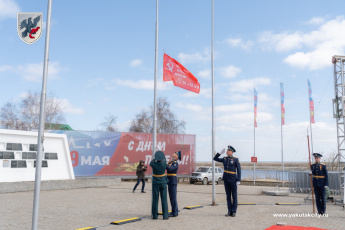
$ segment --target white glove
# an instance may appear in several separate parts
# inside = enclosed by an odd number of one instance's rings
[[[309,171],[308,174],[311,175],[312,175],[312,171]]]
[[[217,151],[214,151],[214,156],[217,155]]]
[[[328,186],[324,186],[325,189],[329,187]]]
[[[240,185],[240,181],[238,181],[237,180],[236,185]]]
[[[221,149],[223,150],[220,152],[221,155],[225,153],[225,149]]]

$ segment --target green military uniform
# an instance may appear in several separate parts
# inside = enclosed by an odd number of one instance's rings
[[[151,166],[153,171],[152,184],[152,218],[157,220],[158,216],[158,207],[159,195],[160,193],[162,205],[163,219],[169,219],[168,214],[167,192],[167,186],[168,180],[166,174],[165,176],[165,172],[167,165],[164,153],[158,150],[155,154],[155,158],[150,162],[150,166]]]

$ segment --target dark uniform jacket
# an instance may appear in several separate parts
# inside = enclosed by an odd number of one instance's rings
[[[313,185],[316,186],[328,186],[328,173],[326,167],[327,166],[323,163],[315,163],[311,165],[311,169],[313,177]]]
[[[177,160],[173,160],[168,163],[166,168],[167,172],[168,180],[169,180],[168,184],[174,185],[172,184],[177,184],[177,176],[176,176],[178,169],[178,165],[179,167]]]
[[[138,177],[138,179],[145,179],[145,171],[148,169],[143,165],[140,164],[145,162],[141,160],[140,159],[139,165],[137,167],[136,174]]]
[[[167,175],[166,177],[165,172],[167,165],[166,160],[160,161],[158,161],[154,159],[150,162],[150,166],[151,166],[153,171],[152,184],[167,184],[168,182]]]
[[[214,158],[215,161],[223,163],[224,167],[223,179],[224,183],[230,182],[234,182],[241,181],[241,168],[240,163],[238,158],[231,156],[233,157],[228,157],[228,156],[223,158],[219,158],[220,154],[218,153],[217,153]],[[237,170],[237,175],[236,173]]]

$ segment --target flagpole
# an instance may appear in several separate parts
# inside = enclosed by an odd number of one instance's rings
[[[152,160],[154,157],[154,155],[156,151],[157,135],[157,75],[158,57],[158,0],[156,0],[156,19],[155,38],[155,60],[154,79],[154,107],[153,126],[153,137]]]
[[[256,150],[255,146],[256,148],[255,143],[256,145],[255,140],[256,142],[255,138],[256,140],[255,133],[255,87],[254,90],[254,158],[255,156],[255,148]],[[256,164],[254,161],[254,168],[253,172],[254,176],[253,177],[253,184],[255,187],[256,168],[255,170]]]
[[[33,201],[32,227],[32,230],[37,230],[38,228],[39,203],[40,199],[41,176],[42,162],[43,147],[44,137],[45,115],[46,96],[47,84],[48,65],[49,61],[49,52],[50,36],[51,18],[52,0],[48,0],[47,15],[46,33],[45,48],[44,58],[43,75],[42,86],[40,106],[39,125],[37,145],[36,167],[35,178],[34,203]]]
[[[214,88],[214,0],[212,0],[212,11],[211,30],[211,56],[211,62],[212,82],[212,205],[214,206],[216,205],[215,188],[215,162],[213,159],[213,155],[215,151],[215,131],[214,112],[214,93],[215,95]]]
[[[282,167],[282,184],[284,188],[284,166],[283,149],[283,116],[282,105],[283,107],[282,103],[282,99],[283,95],[282,96],[283,91],[282,84],[281,82],[280,96],[281,102],[281,151]]]

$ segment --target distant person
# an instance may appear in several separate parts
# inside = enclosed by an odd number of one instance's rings
[[[182,161],[181,160],[181,151],[173,153],[171,157],[173,159],[167,164],[167,168],[166,166],[168,181],[169,179],[168,186],[169,196],[172,209],[172,211],[169,216],[170,217],[177,217],[178,215],[177,193],[177,173],[179,165],[177,161],[178,160]]]
[[[152,206],[151,215],[152,219],[158,219],[158,209],[159,195],[161,198],[163,217],[164,221],[169,219],[167,197],[167,187],[168,179],[165,173],[167,165],[167,164],[164,153],[160,151],[155,152],[155,157],[150,163],[150,167],[151,165],[153,173],[152,180]]]
[[[145,173],[147,170],[147,166],[144,165],[144,161],[142,160],[140,160],[139,165],[138,164],[136,172],[137,178],[137,182],[133,189],[133,193],[134,193],[137,187],[140,183],[141,180],[142,182],[142,186],[141,193],[147,193],[144,191],[145,185]]]
[[[326,193],[325,191],[328,187],[328,173],[325,164],[320,162],[321,160],[322,155],[318,153],[313,153],[313,154],[315,158],[315,163],[312,164],[310,174],[314,175],[313,176],[313,185],[315,196],[318,213],[322,215],[325,214],[326,210],[326,201],[325,197]]]
[[[233,147],[229,145],[227,151],[227,157],[221,158],[218,157],[225,152],[225,149],[222,150],[221,153],[217,153],[213,159],[218,162],[222,162],[224,166],[224,170],[223,177],[224,184],[227,198],[227,202],[228,212],[225,216],[227,217],[232,216],[230,217],[234,217],[236,216],[237,206],[237,187],[240,183],[241,179],[241,168],[240,163],[238,158],[234,157],[233,158],[233,153],[237,151],[233,148]]]

